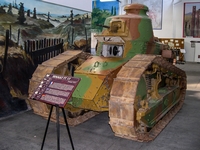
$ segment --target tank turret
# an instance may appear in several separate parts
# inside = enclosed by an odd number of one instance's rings
[[[137,54],[161,54],[160,43],[155,43],[153,32],[151,19],[147,16],[148,7],[144,5],[140,4],[130,4],[132,5],[128,5],[124,8],[126,12],[124,15],[114,16],[107,18],[104,25],[110,27],[108,28],[104,28],[102,34],[100,35],[96,35],[97,41],[98,39],[97,55],[104,55],[111,56],[109,55],[124,57],[128,57],[130,58]],[[116,49],[119,48],[119,50]]]

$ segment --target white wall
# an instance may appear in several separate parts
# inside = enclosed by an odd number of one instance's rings
[[[183,38],[183,23],[184,3],[187,2],[200,2],[200,0],[163,0],[163,8],[162,25],[162,29],[160,30],[154,30],[154,34],[156,37],[163,38]],[[45,1],[58,4],[75,8],[88,11],[92,11],[92,0],[57,0],[55,3],[55,0],[43,0]],[[196,38],[188,37],[183,39],[185,40],[185,44],[184,42],[186,52],[185,56],[185,60],[191,62],[195,61],[194,60],[194,48],[191,48],[191,44],[190,41],[200,41],[200,38]],[[126,2],[130,2],[130,0],[126,0]]]
[[[173,4],[172,0],[163,0],[163,7],[162,22],[162,29],[160,30],[154,30],[154,34],[156,37],[163,38],[173,38]]]

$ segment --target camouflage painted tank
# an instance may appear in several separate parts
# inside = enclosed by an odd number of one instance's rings
[[[30,84],[29,93],[31,94],[46,74],[51,73],[63,75],[72,75],[82,79],[74,92],[71,99],[66,106],[66,111],[71,113],[68,118],[70,125],[70,119],[70,115],[74,114],[78,115],[71,121],[73,125],[81,122],[91,115],[82,115],[83,111],[87,114],[89,110],[96,112],[109,111],[109,115],[110,119],[109,123],[115,135],[121,137],[139,141],[149,141],[154,139],[173,117],[182,106],[186,88],[186,73],[173,65],[165,58],[161,55],[163,50],[165,50],[169,47],[155,40],[152,27],[151,20],[147,15],[148,7],[141,4],[132,4],[125,7],[126,14],[107,18],[105,22],[102,34],[96,36],[98,43],[96,51],[96,56],[91,56],[85,60],[80,58],[84,54],[80,51],[67,51],[39,65],[32,77]],[[49,106],[40,102],[29,100],[34,112],[45,117],[48,117]],[[85,117],[85,119],[80,119]]]

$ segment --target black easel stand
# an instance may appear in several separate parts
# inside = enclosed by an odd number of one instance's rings
[[[57,123],[56,121],[57,133],[57,150],[60,150],[60,131],[59,116],[59,106],[57,105],[55,105],[56,109],[56,119]],[[51,116],[53,108],[54,105],[51,105],[50,111],[46,127],[44,135],[42,144],[41,149],[42,150],[43,150],[43,148],[47,132]],[[74,147],[70,132],[66,117],[65,112],[63,107],[62,109],[63,115],[65,122],[69,137],[72,148],[72,150],[74,150]]]

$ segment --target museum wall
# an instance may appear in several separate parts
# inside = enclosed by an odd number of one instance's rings
[[[163,0],[163,7],[162,22],[162,29],[160,30],[154,30],[154,34],[156,37],[163,38],[169,38],[173,37],[173,7],[172,9],[173,5],[173,1],[171,0]]]
[[[174,17],[175,21],[174,32],[175,37],[183,37],[183,19],[184,7],[184,3],[193,2],[200,2],[199,0],[182,0],[182,1],[176,4],[175,3],[174,10],[175,11],[174,13],[175,19]],[[189,41],[200,41],[200,38],[195,38],[187,36],[187,37],[184,38],[186,54],[185,55],[185,60],[189,62],[193,62],[196,60],[193,58],[197,57],[195,55],[195,48],[191,47],[191,42]]]
[[[185,60],[188,62],[194,62],[195,53],[195,49],[191,47],[191,42],[189,41],[200,41],[200,38],[194,38],[190,36],[184,37],[183,36],[183,21],[184,7],[184,3],[193,2],[199,2],[199,0],[180,0],[173,3],[173,0],[169,1],[170,0],[163,0],[163,13],[162,26],[162,30],[154,30],[154,35],[161,38],[184,38],[184,44],[186,52],[185,55]]]
[[[158,30],[154,30],[154,34],[156,37],[163,38],[183,38],[183,23],[184,3],[187,2],[199,2],[199,0],[163,0],[163,5],[162,24],[162,29]],[[71,7],[75,7],[76,8],[85,10],[92,11],[92,0],[81,0],[82,5],[81,3],[80,5],[80,0],[67,0],[69,1],[61,0],[57,0],[56,2],[53,0],[45,0],[45,1],[59,4],[64,5]],[[200,38],[186,37],[184,38],[185,42],[185,48],[186,52],[185,56],[185,60],[189,62],[194,62],[194,48],[191,47],[191,42],[189,41],[196,41],[200,40]]]

